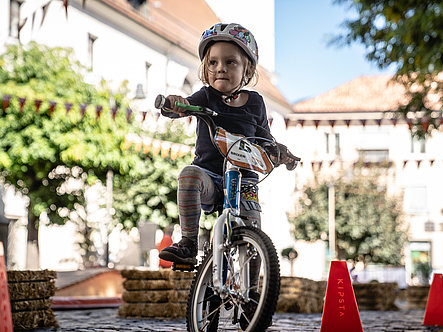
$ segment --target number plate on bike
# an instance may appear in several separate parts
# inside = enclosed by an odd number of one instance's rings
[[[268,156],[262,147],[247,140],[244,135],[233,134],[228,132],[222,128],[217,127],[214,139],[223,155],[234,165],[245,169],[254,170],[265,175],[272,171],[272,164]]]

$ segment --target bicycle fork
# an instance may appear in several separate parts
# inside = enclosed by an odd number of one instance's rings
[[[229,287],[223,283],[225,283],[227,271],[222,271],[231,263],[229,261],[227,265],[223,264],[224,254],[232,240],[232,225],[245,226],[243,220],[239,217],[240,213],[240,203],[241,173],[237,167],[231,165],[225,174],[224,183],[224,206],[222,214],[218,217],[214,225],[213,248],[213,265],[212,270],[213,284],[216,291],[220,294],[221,298],[225,298],[229,295],[230,291]],[[240,279],[240,291],[243,298],[246,302],[249,301],[249,286],[250,282],[249,267],[249,263],[246,246],[239,246],[239,253]]]

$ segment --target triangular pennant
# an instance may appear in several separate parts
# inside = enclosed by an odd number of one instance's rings
[[[49,115],[51,116],[53,113],[57,104],[57,102],[53,101],[49,101]]]
[[[36,111],[37,115],[38,114],[42,103],[42,100],[38,99],[35,99],[34,102],[35,107]]]
[[[22,113],[24,108],[25,103],[26,103],[27,98],[25,97],[19,97],[18,99],[19,103],[19,107],[20,113]]]
[[[49,1],[49,2],[45,4],[42,8],[43,12],[42,15],[42,19],[40,24],[40,28],[43,24],[46,16],[47,11],[51,1]]]
[[[3,110],[6,111],[6,110],[9,106],[10,105],[10,101],[12,97],[11,95],[3,95],[2,100],[3,104],[2,107],[3,105]]]

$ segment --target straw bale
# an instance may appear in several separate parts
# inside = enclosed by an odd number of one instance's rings
[[[186,311],[186,305],[182,303],[123,303],[120,307],[118,313],[120,317],[158,318],[181,318],[185,317]]]
[[[25,311],[12,313],[12,317],[14,328],[14,330],[27,330],[39,328],[58,327],[59,325],[52,310],[50,308],[45,310],[41,310]]]
[[[38,299],[52,297],[55,293],[55,284],[54,279],[50,281],[28,282],[12,283],[8,283],[9,292],[11,300],[21,300]]]
[[[183,279],[181,280],[125,280],[123,283],[123,287],[127,290],[167,290],[172,289],[185,290],[190,288],[192,283],[192,279]]]
[[[48,281],[56,279],[57,275],[55,271],[45,270],[12,270],[7,272],[8,283],[24,282],[31,281]]]
[[[47,299],[27,300],[11,301],[11,308],[12,312],[24,311],[37,310],[43,310],[48,309],[50,308],[52,304],[52,300],[48,298]]]
[[[291,294],[280,294],[277,304],[277,312],[304,313],[318,313],[322,311],[323,307],[323,299],[319,297],[307,296],[303,295]]]
[[[189,294],[189,290],[156,290],[154,291],[124,291],[122,295],[122,300],[129,303],[146,302],[156,303],[169,302],[173,303],[178,302],[186,303]]]
[[[160,280],[167,280],[174,279],[172,280],[183,279],[194,279],[195,273],[175,271],[169,270],[149,271],[135,270],[121,270],[121,276],[129,280],[151,280],[155,279]]]

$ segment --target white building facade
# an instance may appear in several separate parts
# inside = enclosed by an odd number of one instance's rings
[[[73,49],[78,60],[91,70],[85,79],[96,85],[102,78],[111,83],[111,87],[115,89],[124,81],[128,81],[128,86],[134,97],[137,87],[141,86],[146,98],[134,105],[134,111],[158,112],[153,107],[155,97],[159,94],[173,94],[188,95],[201,87],[198,77],[199,61],[197,54],[197,45],[202,31],[221,20],[204,0],[176,1],[148,1],[134,8],[133,2],[125,0],[70,0],[66,9],[63,1],[29,0],[0,0],[0,52],[4,51],[7,44],[27,43],[33,41],[53,47],[69,47]],[[273,0],[267,0],[248,8],[248,18],[255,17],[249,24],[261,28],[256,35],[265,67],[260,67],[260,82],[255,88],[264,96],[269,116],[274,119],[273,131],[278,140],[283,140],[285,131],[283,117],[291,112],[290,106],[273,84],[274,40],[274,21],[264,19],[274,7]],[[26,202],[10,190],[4,195],[6,199],[6,214],[19,220],[12,225],[17,236],[10,244],[10,253],[14,252],[12,262],[15,268],[75,269],[78,264],[78,254],[71,257],[64,251],[54,251],[46,240],[40,248],[41,255],[38,261],[32,258],[34,249],[28,247],[27,252],[19,249],[26,246]],[[286,214],[290,203],[280,200],[278,196],[289,197],[295,186],[287,186],[288,171],[279,169],[263,185],[263,229],[271,235],[279,252],[286,247],[293,245]],[[39,236],[47,239],[54,234],[54,230],[41,227]],[[289,263],[282,260],[282,273],[289,273]],[[75,248],[74,236],[64,246]],[[72,234],[72,230],[63,229],[58,232]],[[278,181],[285,185],[279,188],[273,184]],[[218,9],[212,4],[213,9]]]
[[[443,154],[442,111],[436,111],[432,116],[439,129],[432,129],[432,134],[424,139],[413,138],[408,123],[400,118],[392,111],[403,98],[403,90],[399,85],[390,83],[390,77],[383,76],[357,78],[324,94],[294,105],[294,112],[287,120],[291,147],[303,160],[303,165],[297,175],[298,188],[309,182],[314,176],[331,179],[350,168],[358,161],[372,168],[383,165],[388,192],[403,199],[403,210],[406,217],[408,240],[404,247],[405,281],[410,284],[419,282],[416,269],[418,263],[429,263],[434,273],[441,273],[443,269],[443,179]],[[418,115],[408,114],[412,122],[427,125]]]

